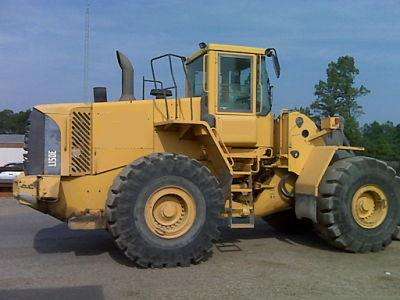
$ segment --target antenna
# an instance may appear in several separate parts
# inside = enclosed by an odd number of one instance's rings
[[[89,99],[89,90],[88,86],[89,76],[89,53],[90,31],[90,2],[91,1],[87,0],[86,4],[85,21],[84,45],[84,59],[83,90],[83,99],[86,101],[90,100]]]

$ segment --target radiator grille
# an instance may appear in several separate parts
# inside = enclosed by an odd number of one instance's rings
[[[72,111],[71,124],[71,143],[70,160],[71,162],[70,167],[70,171],[71,175],[83,175],[91,173],[92,161],[92,145],[91,136],[92,122],[90,110],[85,108],[80,108]]]

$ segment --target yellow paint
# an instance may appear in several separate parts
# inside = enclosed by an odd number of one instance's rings
[[[315,147],[311,150],[309,159],[305,161],[303,168],[296,183],[295,190],[296,188],[296,193],[300,194],[313,195],[318,196],[318,188],[321,180],[334,155],[338,148],[334,146],[325,146],[323,147]]]
[[[183,235],[192,228],[196,218],[196,203],[190,193],[180,187],[169,186],[158,190],[151,195],[145,206],[145,219],[148,226],[151,231],[158,236],[165,239],[171,239],[179,237]]]
[[[221,114],[216,116],[216,126],[221,137],[221,138],[227,146],[245,147],[254,146],[257,144],[257,135],[256,118],[255,116],[243,115],[240,116],[231,114],[226,115]]]
[[[37,176],[29,176],[21,175],[13,181],[13,196],[22,204],[31,206],[33,208],[37,209],[38,185]]]
[[[387,197],[384,192],[379,186],[373,185],[364,185],[357,190],[353,197],[352,202],[352,213],[353,217],[357,224],[363,228],[371,229],[376,228],[383,223],[387,215],[389,210],[388,201]]]
[[[321,129],[339,129],[341,124],[340,123],[340,117],[326,117],[321,120]]]
[[[46,176],[42,176],[38,177],[37,183],[38,185],[38,199],[49,200],[53,200],[57,199],[59,194],[60,180],[60,176],[54,175],[48,175]]]
[[[257,63],[264,54],[266,49],[231,45],[210,44],[195,53],[188,60],[200,59],[206,54],[207,59],[205,76],[207,89],[208,109],[207,113],[215,117],[216,124],[214,129],[202,119],[201,104],[201,97],[138,100],[130,101],[115,101],[99,103],[76,103],[45,105],[40,105],[35,108],[50,116],[58,125],[61,133],[61,176],[57,179],[44,176],[40,180],[35,176],[21,177],[15,185],[14,194],[19,197],[24,193],[38,198],[52,198],[57,194],[58,201],[49,203],[43,202],[33,207],[63,220],[92,211],[101,214],[104,210],[109,188],[115,178],[125,166],[139,158],[154,152],[169,152],[183,154],[198,160],[210,168],[222,184],[229,182],[231,176],[239,179],[251,172],[255,174],[266,169],[271,176],[253,184],[259,186],[254,206],[255,215],[263,216],[285,209],[293,205],[293,199],[286,199],[277,188],[282,177],[290,172],[294,177],[299,176],[296,185],[296,192],[316,195],[319,183],[335,152],[340,147],[326,147],[323,139],[333,128],[334,119],[327,120],[322,131],[306,116],[298,112],[285,111],[277,118],[271,113],[266,116],[258,116],[256,111]],[[218,110],[218,92],[219,60],[221,55],[246,56],[252,59],[251,88],[252,111],[245,113],[222,112]],[[72,123],[73,115],[78,112],[90,115],[90,133],[83,142],[84,147],[72,145],[73,138],[79,135]],[[81,158],[82,151],[90,151],[90,168],[81,172],[73,169],[73,161]],[[252,211],[252,207],[244,201],[235,203],[245,215]],[[229,200],[229,186],[226,200]],[[34,188],[24,188],[27,184]]]
[[[150,101],[138,101],[135,103],[120,101],[122,102],[100,103],[93,104],[93,131],[94,173],[100,173],[118,167],[124,166],[138,157],[151,153],[153,150],[153,141],[152,136],[154,131],[153,124],[153,110]]]
[[[208,52],[214,51],[223,52],[227,52],[243,54],[255,54],[264,55],[266,50],[266,48],[262,48],[243,46],[236,45],[216,44],[210,43],[212,44],[207,44],[207,46],[205,49],[201,49],[197,51],[188,58],[189,62],[195,59],[201,55]]]
[[[268,147],[273,148],[274,146],[274,115],[271,113],[266,116],[257,116],[256,118],[256,122],[255,126],[257,135],[256,139],[257,143],[256,147]]]
[[[284,175],[287,174],[287,171],[282,169],[276,169],[274,176],[271,177],[266,184],[266,187],[257,197],[254,205],[255,215],[261,217],[281,211],[285,210],[293,205],[293,199],[289,199],[284,196],[279,190],[278,185]]]
[[[48,205],[47,209],[56,217],[62,220],[66,220],[70,217],[80,215],[90,210],[104,211],[106,201],[110,186],[111,186],[115,178],[123,168],[119,168],[95,175],[90,175],[75,177],[62,177],[58,202]]]

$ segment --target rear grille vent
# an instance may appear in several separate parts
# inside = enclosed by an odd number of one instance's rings
[[[91,173],[92,163],[92,143],[91,139],[92,121],[91,116],[90,109],[86,108],[75,109],[72,113],[71,124],[71,143],[70,160],[71,162],[70,167],[70,171],[71,175],[83,175]]]

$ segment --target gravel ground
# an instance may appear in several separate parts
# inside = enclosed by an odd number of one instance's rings
[[[212,258],[207,262],[186,268],[162,269],[138,269],[127,261],[115,248],[107,232],[103,231],[72,231],[64,224],[48,216],[19,205],[11,198],[0,198],[0,299],[74,299],[189,298],[193,299],[240,298],[248,299],[261,298],[357,298],[380,299],[385,298],[398,299],[400,295],[400,242],[393,242],[385,252],[365,254],[353,254],[336,251],[328,246],[312,233],[304,235],[284,235],[278,233],[260,221],[255,230],[225,230],[223,235],[225,243],[216,245]]]

